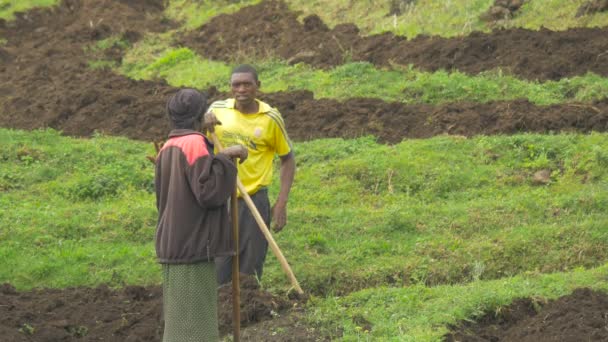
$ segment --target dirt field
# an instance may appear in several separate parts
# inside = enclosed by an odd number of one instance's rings
[[[162,336],[162,291],[160,287],[129,286],[119,290],[112,290],[104,286],[94,288],[42,289],[29,292],[17,292],[8,284],[2,284],[0,290],[0,333],[6,341],[23,342],[32,341],[160,341]],[[548,303],[522,299],[501,310],[499,315],[490,314],[480,319],[478,324],[466,324],[455,328],[454,332],[445,337],[448,342],[515,341],[527,342],[550,341],[576,342],[581,341],[607,341],[608,337],[606,326],[608,299],[606,294],[580,288],[570,295]],[[242,341],[323,341],[328,340],[300,320],[302,302],[279,297],[260,290],[254,279],[248,278],[241,285],[241,322],[243,330]],[[232,334],[232,312],[230,286],[220,289],[219,317],[221,334]],[[537,312],[535,306],[541,308]]]
[[[65,0],[59,7],[20,14],[15,22],[0,21],[0,36],[7,41],[0,49],[0,126],[23,129],[54,127],[68,135],[89,136],[95,131],[149,141],[162,139],[167,131],[164,110],[165,99],[176,89],[162,82],[133,81],[105,69],[91,70],[85,47],[110,36],[121,35],[133,43],[141,38],[144,32],[161,32],[176,25],[162,18],[162,0]],[[221,15],[199,29],[181,37],[181,43],[210,58],[229,61],[236,43],[240,52],[263,53],[255,47],[264,46],[266,52],[294,62],[302,62],[325,68],[342,64],[345,60],[368,61],[377,65],[410,64],[424,70],[455,69],[472,74],[499,67],[522,78],[546,80],[584,74],[589,71],[608,77],[608,30],[604,28],[571,30],[562,32],[514,30],[500,30],[451,39],[423,36],[409,41],[391,34],[363,37],[354,25],[346,24],[330,29],[316,16],[308,17],[301,24],[282,2],[269,1],[242,10],[232,15]],[[525,100],[490,103],[452,103],[438,106],[389,103],[377,99],[355,98],[342,102],[326,99],[317,100],[310,91],[260,95],[282,111],[292,139],[299,141],[325,137],[354,137],[371,133],[386,143],[396,143],[405,138],[426,138],[441,134],[473,135],[526,132],[591,131],[605,132],[608,128],[608,99],[592,104],[575,103],[538,107]],[[8,283],[0,286],[0,337],[13,341],[159,341],[161,334],[161,294],[159,288],[129,287],[115,291],[106,287],[16,292]],[[608,303],[605,295],[583,290],[542,307],[542,311],[535,315],[527,301],[518,302],[500,320],[484,319],[481,326],[463,326],[449,338],[455,341],[535,341],[550,340],[564,329],[587,340],[607,340],[605,326],[593,319],[607,315]],[[303,302],[271,295],[250,284],[243,284],[243,339],[251,341],[306,341],[325,340],[311,327],[305,326],[299,319]],[[221,330],[230,333],[231,311],[229,289],[222,289],[220,304]],[[123,53],[120,47],[106,51],[106,57],[119,62]],[[209,88],[210,100],[227,96]],[[286,333],[273,334],[279,328]]]
[[[28,292],[18,292],[8,284],[1,284],[0,289],[0,335],[3,341],[17,342],[22,341],[160,341],[162,337],[162,288],[158,286],[152,287],[128,286],[119,290],[112,290],[105,286],[94,288],[40,289]],[[240,287],[241,295],[241,326],[243,330],[242,338],[246,341],[285,341],[285,335],[272,335],[273,331],[280,327],[289,328],[289,335],[295,341],[308,341],[323,340],[323,336],[318,336],[313,329],[298,322],[303,301],[293,300],[271,294],[260,289],[255,278],[243,276]],[[221,335],[232,335],[232,299],[231,284],[220,288],[218,311]],[[262,329],[263,324],[270,319],[272,325]]]
[[[230,60],[236,49],[238,54],[256,55],[265,54],[277,56],[292,62],[304,62],[319,67],[326,68],[342,64],[346,61],[366,61],[381,66],[388,66],[392,64],[413,65],[418,68],[429,71],[456,69],[463,72],[474,74],[500,67],[505,71],[526,79],[553,80],[583,74],[590,71],[604,76],[608,75],[608,28],[576,29],[559,32],[546,30],[532,31],[522,29],[496,30],[491,33],[476,33],[460,38],[418,37],[409,41],[402,37],[395,36],[391,33],[362,37],[356,26],[349,24],[339,25],[330,30],[317,16],[306,17],[301,24],[297,19],[297,13],[290,12],[284,2],[268,1],[242,10],[232,15],[219,15],[207,24],[183,37],[181,43],[196,50],[199,54],[213,59]]]
[[[105,69],[93,71],[87,67],[87,56],[83,47],[112,35],[121,35],[134,42],[147,30],[158,31],[172,26],[161,17],[159,1],[110,1],[70,0],[53,10],[36,10],[20,16],[16,22],[0,23],[0,36],[7,38],[7,44],[0,48],[0,88],[0,126],[23,129],[50,127],[61,130],[67,135],[90,136],[95,130],[112,135],[121,135],[140,140],[161,140],[169,129],[165,117],[165,100],[175,89],[162,82],[134,81]],[[355,98],[344,102],[328,99],[315,99],[311,92],[299,92],[262,94],[261,98],[270,102],[282,112],[292,140],[305,140],[324,137],[354,137],[371,133],[384,142],[395,143],[405,138],[426,138],[441,134],[471,135],[526,132],[591,131],[606,131],[608,127],[608,103],[538,106],[523,100],[487,104],[458,102],[436,106],[389,103],[376,99]],[[286,41],[300,34],[306,25],[294,24],[295,14],[288,11],[282,3],[270,2],[247,8],[231,16],[221,15],[192,35],[208,34],[209,51],[218,51],[212,58],[227,58],[230,44],[213,45],[217,32],[204,33],[212,27],[226,29],[221,34],[243,42],[243,49],[249,40],[232,24],[262,7],[277,18],[277,25],[286,29],[271,32],[274,40],[263,41],[265,46],[292,48]],[[414,39],[405,49],[410,52],[413,47],[423,50],[430,44],[466,46],[460,39],[478,39],[471,36],[450,40],[434,38]],[[589,32],[580,32],[580,38],[558,39],[568,50],[570,41],[578,42],[591,39],[590,45],[608,51],[608,34],[602,34],[595,40]],[[476,34],[485,39],[521,41],[520,30],[495,32],[491,35]],[[525,45],[513,43],[518,46],[508,51],[515,56],[525,56],[536,43]],[[529,66],[528,71],[537,68],[554,68],[553,73],[560,73],[560,64],[541,59],[537,67]],[[473,53],[468,51],[464,54],[494,61],[509,60],[487,53]],[[593,64],[572,62],[580,74],[590,70],[600,73]],[[430,49],[420,54],[425,62],[442,60]],[[387,52],[382,44],[369,46],[366,53]],[[107,52],[113,59],[120,60],[121,52],[114,49]],[[209,89],[212,100],[228,96]],[[546,32],[545,44],[551,44],[550,36],[555,33]],[[279,39],[289,28],[293,31],[292,35]],[[512,61],[502,66],[516,67],[517,62]],[[249,38],[254,43],[265,36]],[[366,55],[365,60],[376,61],[375,57]],[[90,18],[97,18],[98,24],[91,24]],[[136,15],[143,9],[147,12],[145,16]],[[539,60],[530,55],[528,61]],[[315,27],[323,24],[316,19]],[[597,65],[606,68],[608,62]],[[299,39],[304,45],[307,39]],[[336,50],[324,49],[324,53]],[[541,33],[527,32],[532,35]]]

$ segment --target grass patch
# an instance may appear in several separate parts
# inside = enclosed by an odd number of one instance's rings
[[[601,12],[576,18],[575,16],[579,7],[589,1],[585,0],[574,0],[570,1],[558,0],[546,0],[544,1],[529,1],[522,7],[520,15],[513,19],[510,25],[516,27],[523,27],[537,30],[543,27],[552,30],[565,30],[576,27],[603,27],[608,25],[608,12]]]
[[[608,92],[608,79],[591,73],[569,79],[543,82],[527,81],[503,74],[500,70],[472,76],[457,72],[440,71],[432,73],[418,71],[414,68],[380,69],[366,62],[348,63],[327,71],[313,68],[304,64],[290,65],[284,62],[275,60],[268,60],[257,63],[262,83],[262,90],[266,92],[305,90],[313,91],[317,98],[332,98],[343,100],[355,97],[372,97],[391,102],[418,103],[427,103],[434,104],[461,101],[484,102],[525,98],[536,104],[545,105],[574,101],[591,102],[605,97]],[[187,86],[203,89],[213,85],[222,91],[228,91],[228,81],[231,66],[225,63],[203,59],[188,48],[166,48],[169,38],[150,37],[145,41],[129,51],[123,62],[119,72],[136,79],[164,78],[173,86]],[[152,50],[155,57],[144,60],[139,56],[150,56]]]
[[[138,56],[142,54],[138,51],[130,51],[125,57],[119,71],[129,77],[135,79],[166,79],[168,83],[176,87],[183,86],[199,88],[204,89],[210,86],[215,86],[224,91],[228,90],[228,84],[231,68],[224,63],[201,59],[192,51],[186,48],[168,49],[161,50],[161,45],[157,45],[156,48],[161,51],[155,52],[158,57],[146,63],[139,62]],[[144,51],[155,48],[150,46],[144,48]],[[157,38],[151,38],[153,41]]]
[[[280,234],[280,239],[304,286],[312,291],[341,293],[382,284],[421,284],[431,285],[497,278],[528,272],[550,272],[600,264],[606,260],[608,250],[602,246],[608,237],[602,228],[607,223],[601,212],[608,197],[604,196],[605,182],[603,146],[607,143],[604,135],[519,135],[507,137],[481,137],[473,139],[440,138],[406,141],[394,146],[379,145],[369,138],[347,141],[336,139],[297,144],[298,173],[290,208],[290,227]],[[550,185],[536,186],[531,178],[535,171],[546,168],[553,170]],[[270,278],[282,278],[274,267],[269,267]]]
[[[364,34],[375,34],[388,31],[411,38],[421,34],[432,35],[438,35],[447,37],[465,35],[475,30],[485,30],[485,23],[479,20],[479,16],[489,8],[494,0],[453,1],[431,0],[409,2],[397,0],[374,1],[370,0],[358,1],[341,0],[329,2],[318,0],[314,1],[294,0],[289,0],[290,7],[294,10],[300,10],[304,15],[317,14],[331,27],[341,23],[355,23],[361,29]],[[396,15],[390,14],[392,2],[402,12]]]
[[[123,36],[114,35],[86,46],[83,49],[89,59],[88,64],[89,68],[94,69],[115,69],[119,67],[119,63],[115,60],[111,59],[111,56],[106,56],[106,51],[110,49],[115,49],[114,53],[120,53],[120,51],[126,50],[131,47],[131,43]]]
[[[200,1],[178,0],[170,0],[165,11],[168,17],[174,20],[182,22],[183,29],[194,29],[203,25],[216,16],[222,14],[229,14],[237,11],[243,7],[259,3],[262,0],[239,0],[235,1],[227,0],[204,0]]]
[[[100,40],[91,45],[84,48],[85,52],[92,53],[98,53],[111,48],[127,49],[127,48],[131,47],[131,43],[122,36],[113,36]]]
[[[364,290],[342,298],[315,299],[312,303],[309,318],[317,326],[321,327],[329,334],[344,341],[380,340],[387,341],[440,341],[449,330],[448,325],[477,318],[488,312],[499,312],[501,307],[509,304],[519,298],[533,298],[539,302],[557,298],[569,294],[577,287],[588,287],[599,290],[608,291],[608,284],[605,280],[608,275],[608,264],[597,268],[588,270],[578,269],[572,272],[541,275],[524,275],[492,281],[477,281],[466,285],[433,287],[415,286],[403,288],[379,288]],[[372,330],[365,330],[371,326]]]
[[[450,37],[466,35],[474,31],[490,31],[491,27],[480,19],[481,15],[489,9],[495,0],[456,0],[452,1],[434,0],[417,1],[391,0],[376,1],[368,0],[357,1],[339,0],[330,2],[319,0],[287,0],[293,10],[302,11],[302,17],[313,14],[317,14],[331,27],[341,23],[354,23],[361,29],[364,34],[375,34],[388,31],[411,38],[420,35],[436,35],[446,37]],[[608,25],[608,13],[599,13],[579,18],[575,17],[577,10],[587,0],[549,0],[545,1],[530,1],[521,8],[514,19],[504,23],[504,27],[519,27],[536,30],[543,26],[553,30],[563,30],[575,27],[595,27]],[[400,9],[399,14],[390,14],[392,7]]]
[[[115,285],[157,283],[159,278],[152,241],[154,236],[156,214],[152,180],[153,168],[144,156],[152,153],[150,146],[120,138],[98,137],[88,140],[67,138],[52,130],[27,133],[2,129],[0,135],[3,142],[0,152],[0,187],[2,191],[0,198],[0,238],[3,242],[0,251],[4,266],[0,268],[0,282],[10,281],[20,288],[45,287],[89,286],[104,283]]]
[[[34,7],[45,7],[54,5],[58,3],[58,0],[0,0],[0,18],[10,20],[14,19],[14,12],[23,12],[28,10]]]
[[[525,135],[467,138],[447,137],[406,141],[393,146],[377,144],[371,136],[353,140],[329,139],[296,144],[298,171],[289,206],[289,225],[276,238],[304,289],[317,294],[341,294],[373,286],[436,285],[495,279],[527,272],[546,273],[600,265],[608,259],[605,207],[607,203],[608,134]],[[12,282],[20,289],[41,286],[59,287],[108,283],[115,285],[151,283],[159,280],[153,246],[156,212],[152,185],[153,167],[144,157],[153,153],[151,145],[120,138],[99,136],[88,140],[63,137],[54,131],[22,132],[2,129],[0,137],[4,143],[0,149],[0,238],[4,242],[0,247],[5,266],[0,268],[0,282]],[[275,257],[269,256],[263,283],[269,289],[284,290],[289,285]],[[553,170],[548,185],[536,185],[532,175],[540,169]],[[278,192],[278,179],[271,185],[271,198]]]
[[[88,67],[91,69],[112,69],[117,67],[118,63],[114,61],[110,60],[106,60],[100,59],[102,60],[96,60],[88,61]]]

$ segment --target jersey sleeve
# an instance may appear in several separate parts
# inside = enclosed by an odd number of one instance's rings
[[[290,153],[292,149],[291,141],[289,139],[282,116],[276,109],[275,109],[270,112],[273,124],[273,142],[276,153],[280,156],[284,156]]]
[[[212,111],[216,117],[221,123],[222,119],[222,114],[224,109],[227,108],[226,100],[219,100],[215,101],[208,107],[207,112]],[[221,143],[222,143],[225,147],[226,143],[223,139],[223,128],[221,124],[215,127],[214,132]],[[204,130],[204,134],[210,137],[212,132],[208,130]],[[219,152],[219,146],[214,146],[214,152],[217,153]]]

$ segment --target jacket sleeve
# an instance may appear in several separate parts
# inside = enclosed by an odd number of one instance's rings
[[[198,159],[189,169],[188,176],[191,189],[199,205],[204,208],[214,208],[226,205],[226,202],[233,192],[236,186],[237,168],[230,159],[220,154],[216,156],[207,155]]]

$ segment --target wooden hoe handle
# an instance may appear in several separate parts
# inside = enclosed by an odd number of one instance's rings
[[[239,267],[239,256],[237,252],[233,259],[232,268],[232,288],[233,310],[233,342],[240,342],[240,290]],[[238,207],[237,190],[236,186],[231,197],[230,204],[235,251],[239,251],[239,239],[238,216]]]

